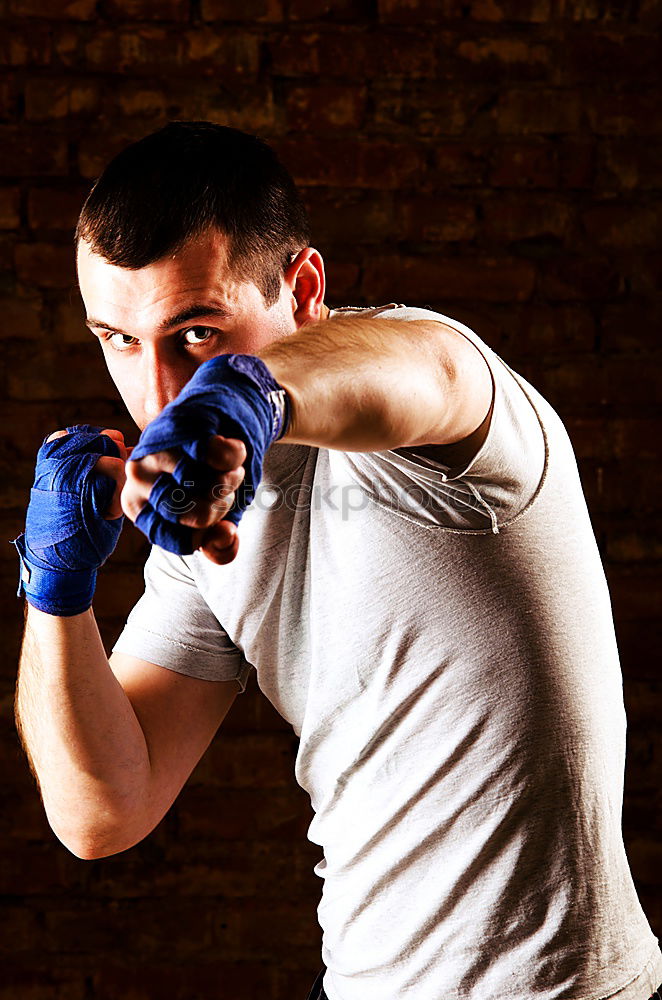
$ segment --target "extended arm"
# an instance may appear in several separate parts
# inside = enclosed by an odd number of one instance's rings
[[[334,317],[305,325],[262,350],[259,357],[223,355],[203,363],[177,397],[144,431],[127,467],[127,481],[122,494],[122,508],[148,535],[151,541],[175,552],[192,552],[198,545],[213,563],[231,562],[237,555],[238,538],[235,527],[260,480],[262,458],[283,424],[282,405],[283,387],[289,399],[289,425],[280,440],[349,451],[378,451],[410,446],[433,448],[433,456],[450,465],[466,463],[476,454],[489,428],[493,381],[485,359],[467,338],[438,321],[398,321],[361,316]],[[204,483],[180,523],[199,530],[197,537],[172,526],[168,480],[160,479],[162,472],[176,471],[184,460],[182,476],[195,485],[195,470],[186,457],[211,462],[215,453],[228,445],[226,435],[242,438],[247,446],[247,488],[224,499],[235,504],[227,519]]]
[[[408,321],[340,315],[306,326],[262,351],[260,356],[290,396],[292,412],[289,433],[281,440],[352,451],[375,451],[415,445],[448,445],[466,439],[482,425],[491,405],[492,381],[486,362],[470,341],[444,324],[432,321]]]

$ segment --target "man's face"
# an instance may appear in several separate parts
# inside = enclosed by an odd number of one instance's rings
[[[110,264],[81,243],[77,259],[80,290],[86,307],[88,327],[99,339],[111,375],[135,423],[142,429],[176,396],[202,362],[225,353],[256,354],[267,345],[297,329],[296,302],[290,287],[283,281],[279,300],[267,310],[258,287],[232,273],[227,262],[227,240],[221,233],[211,231],[187,243],[180,252],[138,270],[130,270]]]

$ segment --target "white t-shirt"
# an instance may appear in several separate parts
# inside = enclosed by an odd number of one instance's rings
[[[280,444],[268,453],[262,486],[240,525],[240,554],[229,566],[213,566],[201,553],[179,558],[154,548],[146,566],[146,588],[115,648],[190,676],[244,683],[253,668],[262,691],[301,737],[295,771],[316,812],[308,836],[324,850],[316,871],[325,881],[318,915],[323,929],[324,988],[331,1000],[647,1000],[662,978],[662,957],[635,893],[622,842],[621,819],[625,726],[621,678],[609,596],[568,435],[553,409],[465,326],[428,310],[388,306],[365,315],[443,321],[470,339],[486,357],[494,380],[494,408],[489,433],[477,456],[464,468],[450,469],[408,448],[367,455]]]

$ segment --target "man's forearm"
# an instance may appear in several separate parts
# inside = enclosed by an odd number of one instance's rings
[[[63,618],[45,614],[29,606],[16,695],[17,726],[39,784],[49,822],[57,835],[73,853],[81,857],[97,857],[117,850],[117,830],[126,827],[126,818],[135,815],[148,787],[150,764],[145,738],[129,700],[111,670],[91,609],[80,615]]]
[[[489,404],[489,374],[482,358],[469,342],[440,323],[379,319],[351,316],[338,316],[306,326],[262,351],[260,355],[290,396],[292,415],[290,430],[282,440],[292,443],[304,443],[350,451],[374,451],[425,443],[453,443],[472,431],[482,420]],[[457,397],[476,381],[486,400]],[[460,385],[458,377],[474,364],[476,377],[470,372]]]

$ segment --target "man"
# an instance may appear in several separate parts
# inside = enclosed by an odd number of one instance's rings
[[[17,718],[54,832],[81,859],[124,851],[150,833],[173,802],[254,668],[262,690],[301,738],[295,772],[316,810],[309,837],[322,846],[324,966],[311,996],[340,1000],[518,1000],[564,998],[647,1000],[662,977],[662,956],[636,898],[620,835],[625,718],[609,598],[567,434],[552,408],[467,328],[432,311],[394,306],[330,311],[324,302],[324,271],[293,183],[267,147],[253,137],[206,123],[175,123],[123,151],[105,170],[83,208],[77,234],[78,274],[90,329],[99,339],[112,377],[142,434],[129,460],[121,434],[87,427],[58,432],[41,448],[24,537],[17,541],[29,611],[17,696]],[[146,567],[146,588],[108,662],[91,611],[96,571],[115,545],[122,508],[155,543]]]

